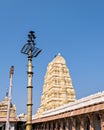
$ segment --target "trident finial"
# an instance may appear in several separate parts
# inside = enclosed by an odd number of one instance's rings
[[[34,46],[36,45],[35,41],[36,37],[34,33],[36,33],[34,31],[30,31],[28,35],[28,40],[26,44],[25,44],[21,50],[21,53],[29,55],[31,54],[31,57],[37,57],[37,56],[42,50]],[[30,52],[31,52],[31,53],[30,54]]]

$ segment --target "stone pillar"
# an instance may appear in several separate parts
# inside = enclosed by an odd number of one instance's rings
[[[51,122],[50,126],[50,130],[53,130],[53,122]]]
[[[101,124],[101,130],[104,130],[104,113],[102,112],[103,113],[99,113]]]
[[[35,130],[38,130],[39,125],[37,125],[39,124],[35,125]]]
[[[39,130],[40,125],[39,124],[35,124],[35,130]]]
[[[63,130],[63,120],[60,120],[60,129],[58,130]]]
[[[80,130],[84,130],[84,117],[79,116],[80,124]]]
[[[49,130],[49,123],[47,122],[46,126],[46,130]]]
[[[37,125],[39,124],[35,125],[35,130],[39,130],[39,125]]]
[[[46,125],[47,124],[43,123],[43,130],[46,130]]]
[[[41,127],[41,128],[39,129],[44,130],[44,122],[43,124],[42,122]]]
[[[88,114],[88,117],[90,121],[90,130],[94,130],[94,115],[92,114]]]
[[[75,118],[71,118],[72,126],[72,130],[76,130],[76,119]]]
[[[58,121],[55,121],[55,126],[54,130],[58,130]]]
[[[65,130],[69,130],[69,119],[66,119],[65,122],[66,126],[65,124]]]
[[[84,130],[84,119],[86,119],[82,116],[79,116],[78,118],[80,122],[80,130]]]

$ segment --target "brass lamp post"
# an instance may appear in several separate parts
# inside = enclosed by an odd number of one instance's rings
[[[30,31],[28,35],[28,40],[26,44],[25,44],[21,50],[21,53],[28,55],[28,69],[27,73],[28,77],[28,87],[27,85],[28,93],[28,97],[27,101],[28,99],[27,104],[27,119],[26,126],[26,130],[32,130],[32,104],[33,106],[32,101],[32,87],[33,89],[32,82],[33,73],[32,68],[33,68],[32,63],[32,59],[33,57],[37,57],[38,55],[42,50],[34,46],[36,45],[35,41],[34,41],[36,37],[35,36],[34,32],[32,31]]]

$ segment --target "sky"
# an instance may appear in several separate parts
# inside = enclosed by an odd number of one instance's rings
[[[99,92],[104,91],[104,0],[43,0],[8,0],[1,0],[0,3],[0,101],[2,101],[5,97],[7,89],[9,89],[9,72],[12,65],[14,66],[14,70],[12,92],[12,103],[16,105],[17,110],[17,114],[24,113],[28,112],[26,107],[27,101],[27,66],[28,60],[26,55],[21,54],[21,49],[26,43],[28,39],[27,35],[30,30],[35,31],[36,37],[36,47],[37,47],[43,50],[37,57],[33,59],[33,73],[34,71],[33,80],[33,114],[36,112],[40,104],[44,81],[44,77],[47,69],[48,64],[53,60],[54,56],[60,53],[65,58],[67,66],[69,69],[72,80],[72,83],[76,93],[76,98],[79,99]]]

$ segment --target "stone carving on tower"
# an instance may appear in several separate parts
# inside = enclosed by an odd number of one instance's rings
[[[41,114],[45,111],[49,110],[54,109],[57,107],[61,106],[70,102],[74,102],[76,99],[76,97],[74,89],[72,85],[72,81],[69,73],[68,67],[67,67],[65,59],[60,55],[62,54],[58,54],[53,60],[53,61],[48,64],[47,71],[44,78],[43,93],[42,91],[41,102],[40,107],[37,112],[37,116],[41,116]]]

